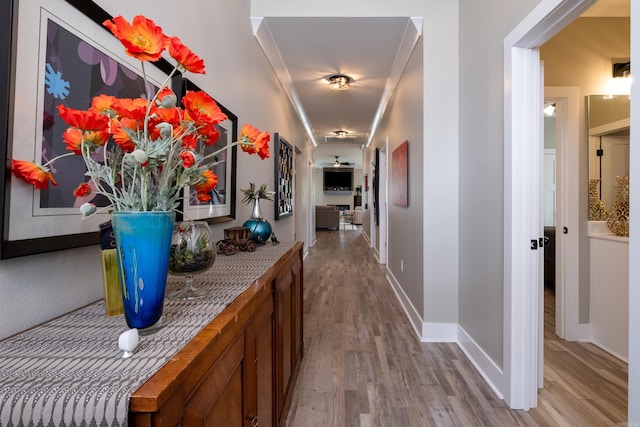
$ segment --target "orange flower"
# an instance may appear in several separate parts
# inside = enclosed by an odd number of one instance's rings
[[[84,131],[74,128],[68,128],[63,134],[63,140],[66,144],[67,150],[72,151],[77,155],[82,155],[82,143],[84,137],[84,142],[88,143],[94,146],[104,146],[109,139],[110,135],[108,130],[94,131]]]
[[[93,111],[85,111],[69,108],[63,105],[58,105],[57,109],[58,109],[60,117],[70,126],[82,130],[95,130],[100,131],[108,128],[109,122],[109,118],[106,116]]]
[[[261,159],[265,159],[269,157],[269,146],[268,144],[270,140],[270,136],[268,132],[264,131],[256,138],[255,143],[255,149]]]
[[[215,101],[206,93],[202,91],[188,91],[182,99],[182,103],[190,115],[196,122],[200,122],[204,124],[216,124],[228,119],[227,118]]]
[[[134,119],[139,121],[143,121],[145,117],[147,106],[147,100],[143,98],[129,99],[131,98],[119,98],[112,104],[112,108],[117,112],[119,116]]]
[[[195,164],[195,158],[194,153],[188,150],[185,150],[180,153],[180,158],[182,159],[183,165],[185,168],[189,168]]]
[[[195,149],[197,146],[198,139],[196,135],[190,133],[188,134],[184,134],[181,139],[181,146],[187,148]]]
[[[85,131],[83,135],[84,137],[84,141],[88,143],[92,144],[96,146],[104,146],[109,139],[110,135],[108,130],[103,130],[99,131]]]
[[[66,145],[66,149],[74,152],[77,156],[82,154],[81,148],[82,142],[82,133],[80,130],[73,128],[68,128],[62,135],[64,141]]]
[[[48,168],[35,164],[36,163],[20,160],[12,160],[12,170],[15,176],[22,179],[28,183],[33,185],[36,189],[47,189],[49,181],[55,186],[58,185],[50,172]]]
[[[91,194],[92,190],[91,186],[88,183],[84,182],[80,184],[79,184],[77,188],[74,190],[73,194],[78,198],[87,196],[87,195]]]
[[[239,145],[243,151],[252,154],[257,153],[262,159],[269,158],[269,148],[268,144],[270,140],[270,134],[266,131],[262,132],[250,124],[243,124],[239,141]]]
[[[205,74],[205,66],[204,61],[183,44],[178,37],[171,37],[168,48],[170,56],[175,59],[178,63],[188,71],[201,74]]]
[[[116,144],[124,151],[128,153],[132,152],[136,147],[135,142],[131,138],[129,134],[124,128],[129,129],[135,133],[138,127],[138,123],[136,120],[128,118],[123,118],[119,120],[113,120],[112,125],[112,132],[113,138]]]
[[[202,202],[206,202],[212,199],[211,195],[207,193],[197,193],[197,199]]]
[[[120,41],[125,48],[127,54],[142,61],[156,61],[160,59],[164,50],[168,44],[168,39],[164,34],[161,27],[157,26],[153,21],[141,15],[134,17],[131,25],[126,19],[121,16],[117,16],[111,20],[107,20],[103,23]]]
[[[99,113],[105,113],[112,109],[112,105],[116,102],[116,97],[103,94],[100,94],[92,99],[92,104],[90,110]]]
[[[194,185],[195,190],[199,193],[207,193],[212,190],[216,187],[218,183],[218,179],[214,172],[208,169],[201,170],[201,176],[199,182]]]
[[[245,124],[242,126],[240,138],[243,139],[246,137],[250,142],[254,142],[261,132],[256,128],[250,124]]]
[[[207,145],[212,146],[218,141],[220,135],[218,131],[213,124],[207,124],[202,127],[198,132],[199,139]]]

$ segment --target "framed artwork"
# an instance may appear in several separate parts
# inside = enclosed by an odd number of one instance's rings
[[[391,167],[392,165],[391,185],[392,201],[394,205],[405,207],[408,207],[408,141],[403,141],[392,153]]]
[[[288,142],[277,133],[274,133],[275,161],[274,159],[275,169],[275,182],[276,186],[275,193],[275,221],[287,217],[293,215],[293,170],[294,166],[293,159],[293,148]]]
[[[231,221],[235,219],[236,205],[236,186],[237,146],[230,147],[231,143],[237,140],[238,132],[238,117],[216,101],[216,102],[229,119],[215,126],[220,136],[218,140],[213,146],[206,146],[201,154],[206,155],[226,146],[226,150],[218,154],[215,159],[215,165],[211,168],[218,178],[218,185],[210,192],[211,200],[203,202],[198,200],[195,190],[190,187],[184,189],[184,195],[182,201],[182,205],[177,213],[177,219],[206,220],[211,223]],[[180,77],[173,80],[173,89],[180,101],[187,91],[202,91],[199,87],[188,79]]]
[[[121,44],[102,24],[110,15],[90,0],[33,0],[29,2],[21,2],[17,20],[15,47],[10,54],[16,71],[6,79],[14,84],[15,100],[5,98],[2,115],[7,118],[7,142],[3,144],[6,168],[12,158],[43,162],[67,151],[61,135],[68,127],[57,114],[57,106],[63,104],[68,107],[86,110],[90,105],[92,98],[100,93],[129,98],[146,97],[148,89],[153,93],[166,78],[172,67],[167,61],[162,61],[159,66],[150,65],[145,68],[151,86],[145,85],[139,61],[126,55]],[[92,195],[82,198],[72,195],[76,186],[85,179],[85,164],[78,155],[59,159],[51,167],[58,185],[41,190],[13,177],[5,183],[2,194],[4,209],[1,257],[8,258],[99,243],[99,224],[109,220],[109,213],[105,210],[83,221],[78,208],[85,202],[95,203],[99,207],[106,207],[106,201]]]

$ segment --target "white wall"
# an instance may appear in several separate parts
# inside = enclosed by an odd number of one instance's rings
[[[228,2],[220,0],[199,2],[198,7],[184,7],[170,0],[139,0],[135,2],[115,2],[107,0],[95,1],[113,15],[122,15],[130,20],[135,14],[143,14],[156,21],[167,34],[179,36],[185,44],[204,59],[207,66],[207,74],[188,76],[197,84],[238,116],[240,125],[249,121],[258,128],[281,133],[293,144],[303,146],[308,143],[305,133],[252,33],[248,0]],[[3,296],[0,300],[0,339],[101,298],[103,294],[100,255],[98,247],[89,247],[0,261],[0,288]],[[272,188],[274,183],[273,159],[261,161],[257,157],[238,154],[237,188],[246,188],[249,182],[266,183]],[[273,222],[274,208],[272,203],[266,201],[262,207],[266,218],[272,223],[275,232],[281,241],[293,240],[295,231],[295,216]],[[238,203],[236,221],[213,226],[215,239],[222,238],[222,229],[242,223],[250,214],[250,207]],[[303,157],[311,159],[310,150],[303,150]],[[33,37],[37,37],[37,28],[33,28]]]
[[[504,201],[503,190],[505,184],[503,170],[504,118],[503,105],[504,101],[503,42],[509,32],[538,4],[539,0],[514,1],[504,0],[490,0],[481,2],[460,2],[460,57],[459,175],[459,251],[460,255],[459,300],[459,325],[500,369],[503,365],[503,313]]]

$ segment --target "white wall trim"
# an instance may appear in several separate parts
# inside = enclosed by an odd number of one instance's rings
[[[445,342],[452,343],[458,343],[458,324],[454,323],[443,323],[423,322],[422,327],[421,342],[425,343],[432,342],[437,342],[441,343]]]
[[[421,330],[422,328],[423,320],[420,315],[408,297],[391,271],[386,267],[386,277],[390,285],[402,307],[406,315],[418,338],[421,339],[422,335]]]
[[[503,370],[499,368],[489,356],[473,339],[459,324],[457,333],[458,341],[458,345],[472,364],[495,393],[500,399],[504,398],[501,391],[504,389],[505,376]]]
[[[361,235],[369,247],[371,247],[371,243],[370,238],[368,234],[364,229],[364,227],[363,226],[361,233]]]

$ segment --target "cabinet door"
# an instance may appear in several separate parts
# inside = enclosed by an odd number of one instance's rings
[[[292,348],[293,352],[292,357],[292,364],[291,368],[294,372],[302,357],[303,345],[303,277],[302,262],[298,257],[291,268],[292,276],[292,325],[293,329],[292,336]]]
[[[274,424],[273,355],[273,301],[270,297],[262,305],[247,327],[245,333],[246,377],[245,381],[246,411],[247,427],[268,427]]]
[[[292,324],[293,278],[290,269],[286,268],[278,277],[275,284],[275,290],[276,312],[275,320],[276,368],[276,400],[277,416],[280,420],[284,406],[286,394],[292,374]]]
[[[186,402],[183,422],[183,426],[209,426],[232,427],[245,427],[243,405],[243,388],[244,334],[240,334],[214,364],[205,376]]]

